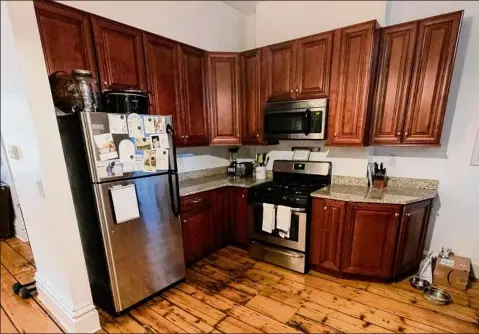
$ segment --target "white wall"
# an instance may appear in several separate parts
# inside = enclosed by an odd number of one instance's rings
[[[242,51],[241,38],[244,15],[233,8],[220,1],[90,1],[58,1],[64,4],[148,31],[169,38],[211,51]]]
[[[99,330],[98,314],[93,305],[82,248],[55,116],[39,34],[32,2],[2,2],[1,56],[1,123],[2,137],[6,146],[18,146],[20,153],[20,160],[9,159],[12,174],[23,212],[37,269],[36,280],[40,299],[53,313],[67,331],[81,332]]]
[[[386,5],[386,1],[264,1],[257,4],[256,9],[256,46],[258,47],[301,37],[365,21],[376,19],[380,24],[384,23]]]

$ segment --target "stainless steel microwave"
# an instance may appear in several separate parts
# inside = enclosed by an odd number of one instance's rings
[[[306,100],[286,102],[277,102],[264,104],[264,140],[275,140],[282,139],[325,140],[326,136],[327,104],[327,99],[314,99],[310,100]]]

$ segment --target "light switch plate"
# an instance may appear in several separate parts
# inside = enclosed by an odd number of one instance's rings
[[[10,157],[11,158],[16,160],[20,160],[21,158],[20,151],[20,147],[18,146],[8,146],[8,153]]]

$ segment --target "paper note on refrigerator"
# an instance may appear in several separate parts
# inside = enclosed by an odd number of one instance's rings
[[[143,137],[144,135],[144,125],[141,116],[137,114],[133,113],[128,115],[128,121],[127,119],[128,125],[128,133],[130,137]]]
[[[135,156],[135,145],[132,141],[128,139],[125,139],[120,142],[119,147],[119,157],[121,162],[125,163],[134,162]]]
[[[124,186],[116,187],[110,189],[113,207],[115,216],[115,220],[117,224],[126,222],[135,219],[139,218],[140,216],[136,191],[136,188],[134,184]]]
[[[118,153],[111,133],[108,133],[104,134],[94,135],[94,140],[97,147],[99,153],[99,157],[101,161],[104,161],[118,158]]]
[[[143,171],[143,155],[141,154],[136,154],[135,157],[133,166],[133,170],[136,171]]]
[[[128,134],[128,130],[127,123],[126,115],[110,114],[108,114],[109,123],[110,133],[117,134]]]
[[[159,170],[168,170],[169,168],[169,160],[168,149],[156,149],[156,169]]]
[[[145,133],[152,134],[165,133],[166,128],[166,124],[165,117],[163,116],[146,116],[143,118],[145,129]]]

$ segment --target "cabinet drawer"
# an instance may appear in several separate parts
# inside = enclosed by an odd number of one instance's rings
[[[181,209],[182,213],[199,209],[205,206],[209,206],[212,205],[212,198],[210,190],[205,192],[203,192],[191,195],[185,196],[181,198]]]

